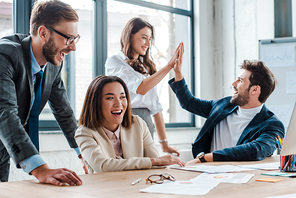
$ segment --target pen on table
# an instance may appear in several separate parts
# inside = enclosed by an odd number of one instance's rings
[[[141,180],[141,178],[140,178],[136,180],[131,183],[133,185],[134,185],[140,182]]]

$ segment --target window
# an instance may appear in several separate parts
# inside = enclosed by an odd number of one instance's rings
[[[89,85],[92,80],[94,75],[93,70],[93,0],[86,0],[82,1],[78,0],[75,1],[71,0],[62,0],[62,1],[71,5],[77,12],[79,16],[78,28],[78,32],[81,37],[79,41],[76,46],[76,51],[68,54],[65,59],[63,69],[62,76],[67,92],[69,98],[76,117],[78,119],[80,115],[86,91]],[[43,110],[40,116],[40,120],[45,121],[40,124],[43,131],[44,130],[51,130],[57,127],[55,119],[51,112],[49,105],[47,104]]]
[[[13,34],[12,11],[12,6],[13,0],[0,0],[0,38],[4,37],[5,36]]]
[[[152,57],[158,70],[167,64],[179,42],[183,41],[185,48],[185,52],[183,60],[183,73],[190,88],[192,84],[192,60],[191,58],[193,54],[192,49],[192,28],[191,23],[192,12],[173,8],[178,7],[185,9],[189,8],[190,2],[185,0],[178,0],[174,1],[170,0],[164,1],[149,1],[153,3],[138,1],[133,1],[107,0],[107,28],[108,36],[107,38],[108,56],[115,54],[117,54],[120,49],[120,38],[122,29],[129,20],[134,17],[140,17],[146,20],[154,26],[155,30],[155,44],[152,48]],[[193,126],[193,116],[186,111],[182,110],[175,95],[170,89],[167,82],[170,78],[174,77],[174,73],[172,70],[171,73],[164,78],[157,86],[160,100],[163,110],[164,119],[168,126],[172,125],[172,124],[180,126]],[[163,2],[159,5],[155,3]],[[172,5],[175,7],[172,7],[167,5]]]
[[[188,0],[183,0],[185,1],[179,0],[160,0],[162,1],[156,0],[143,0],[145,1],[154,3],[162,5],[169,6],[176,8],[184,9],[186,10],[190,10],[190,5]]]

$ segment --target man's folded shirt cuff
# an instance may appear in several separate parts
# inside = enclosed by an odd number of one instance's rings
[[[42,157],[38,154],[36,154],[24,160],[19,163],[21,167],[25,172],[30,174],[31,171],[46,163]]]

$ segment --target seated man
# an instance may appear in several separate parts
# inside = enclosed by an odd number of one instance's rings
[[[211,101],[203,100],[194,97],[188,89],[181,71],[181,62],[174,65],[175,79],[170,79],[169,84],[176,95],[182,107],[190,112],[206,118],[207,119],[194,142],[192,149],[193,155],[195,159],[189,162],[189,164],[201,162],[222,161],[240,161],[261,160],[272,155],[276,148],[276,139],[279,135],[282,139],[284,135],[284,127],[281,121],[266,107],[264,103],[275,88],[276,80],[274,76],[268,68],[260,61],[249,61],[245,60],[241,66],[242,71],[236,80],[232,83],[234,90],[234,96]]]

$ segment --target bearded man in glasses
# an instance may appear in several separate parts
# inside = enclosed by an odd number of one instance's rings
[[[10,157],[13,159],[18,168],[22,168],[26,172],[33,175],[42,183],[47,183],[57,185],[61,185],[68,184],[72,186],[82,184],[82,182],[75,172],[64,168],[51,170],[39,154],[38,123],[39,115],[47,101],[70,146],[76,151],[78,156],[81,158],[80,152],[74,138],[75,131],[77,127],[75,116],[69,102],[63,82],[61,78],[62,63],[66,55],[72,51],[76,51],[76,44],[80,37],[77,32],[77,23],[79,19],[75,10],[69,5],[56,0],[44,2],[36,2],[31,13],[30,26],[30,35],[18,34],[1,38],[0,41],[0,154],[0,182],[8,181],[10,162]]]

